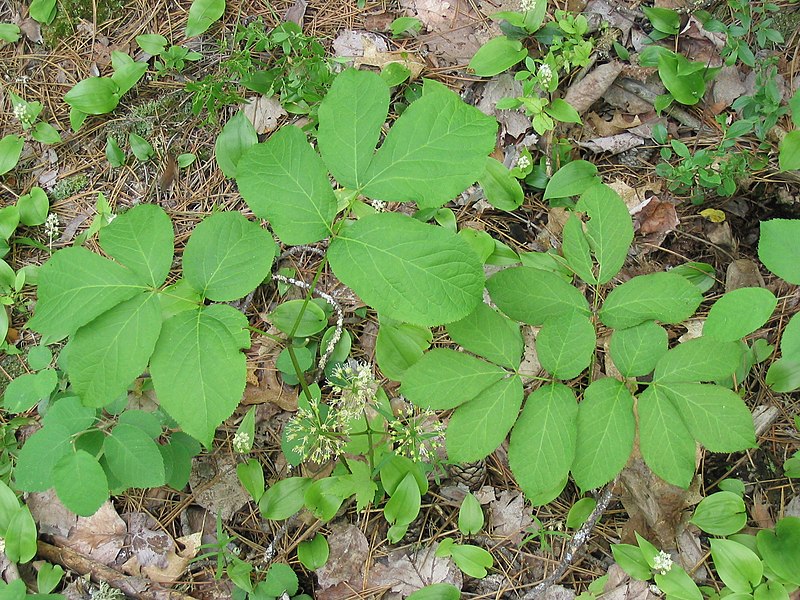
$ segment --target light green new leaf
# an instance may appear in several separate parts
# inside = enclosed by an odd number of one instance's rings
[[[779,167],[780,171],[800,170],[800,130],[792,130],[787,133],[779,143]],[[798,119],[795,112],[794,118]]]
[[[674,405],[657,386],[650,386],[639,398],[637,405],[639,421],[639,445],[644,460],[654,473],[669,483],[683,488],[687,488],[695,472],[695,442]]]
[[[703,327],[703,335],[723,341],[733,341],[741,339],[759,328],[769,319],[777,304],[777,299],[768,289],[748,287],[738,289],[728,292],[715,302],[710,311]]]
[[[578,409],[577,426],[577,437],[575,459],[571,470],[576,484],[584,491],[600,487],[613,479],[624,467],[632,451],[635,433],[635,421],[633,413],[633,398],[630,392],[622,382],[612,378],[602,378],[591,383],[586,389]]]
[[[637,377],[647,375],[653,371],[657,363],[668,350],[668,335],[665,329],[652,321],[646,321],[633,327],[615,330],[611,336],[610,345],[610,354],[615,366],[625,377]]]
[[[449,459],[460,463],[477,461],[483,459],[499,447],[516,421],[523,398],[523,391],[520,376],[515,376],[501,380],[485,389],[472,399],[458,407],[450,418],[446,434],[446,446]]]
[[[417,517],[421,504],[421,496],[420,491],[413,473],[407,473],[401,482],[393,491],[389,500],[384,507],[384,515],[389,524],[404,525],[410,524]]]
[[[29,14],[31,18],[42,24],[50,24],[55,17],[56,11],[57,9],[56,0],[32,0],[29,7]]]
[[[458,526],[462,535],[473,535],[479,532],[483,526],[485,518],[479,501],[472,493],[468,493],[464,498],[459,511],[458,522]]]
[[[216,21],[221,18],[225,10],[226,3],[225,0],[193,0],[192,5],[190,6],[186,30],[186,37],[192,37],[203,33]]]
[[[545,321],[536,339],[536,350],[542,367],[553,376],[559,379],[570,379],[579,375],[590,364],[596,343],[595,329],[588,317],[577,312],[572,312],[562,316],[550,318]]]
[[[657,363],[654,375],[653,381],[658,383],[677,382],[717,381],[729,376],[737,369],[740,363],[742,354],[742,346],[736,342],[722,342],[712,338],[700,337],[682,343],[667,352]]]
[[[320,332],[327,326],[328,320],[323,309],[313,301],[306,304],[305,300],[298,299],[281,302],[269,316],[270,322],[282,332],[298,337],[308,337]],[[301,310],[302,315],[297,323]]]
[[[72,432],[60,424],[54,424],[43,428],[33,434],[25,443],[18,454],[16,466],[14,473],[17,489],[30,492],[45,491],[53,486],[52,471],[54,466],[63,456],[72,451]]]
[[[328,259],[333,270],[342,282],[354,290],[362,300],[382,314],[394,319],[419,325],[432,326],[454,321],[464,317],[471,312],[481,299],[484,280],[483,269],[477,256],[467,242],[451,231],[419,221],[398,213],[378,213],[363,218],[343,230],[340,236],[334,239],[328,251]]]
[[[42,122],[38,122],[33,128],[31,135],[33,139],[41,143],[50,145],[59,143],[63,140],[57,129],[48,123]]]
[[[174,236],[172,222],[163,209],[157,205],[147,204],[139,204],[116,218],[100,231],[100,245],[107,254],[135,273],[142,282],[155,288],[163,284],[172,265],[174,250]]]
[[[162,408],[177,421],[182,430],[201,441],[206,447],[210,447],[216,427],[233,412],[240,401],[245,387],[246,371],[245,357],[240,351],[242,342],[232,335],[226,319],[234,317],[229,311],[236,313],[243,329],[247,326],[246,317],[228,305],[213,305],[197,311],[181,312],[165,322],[151,361],[151,372],[157,395]]]
[[[671,383],[658,386],[674,404],[693,437],[709,450],[715,452],[735,452],[756,446],[754,428],[752,415],[740,397],[731,390],[717,385],[696,383]]]
[[[800,537],[800,517],[784,517],[777,522],[774,530],[763,529],[757,533],[757,544],[758,550],[766,566],[780,578],[794,585],[800,585]]]
[[[563,228],[562,252],[569,266],[584,282],[597,284],[597,279],[594,270],[589,244],[584,231],[584,224],[575,213],[570,213]]]
[[[781,337],[780,347],[782,355],[785,358],[800,361],[800,313],[796,313],[789,321],[784,330]]]
[[[79,81],[64,97],[64,101],[74,109],[88,115],[98,115],[110,112],[116,108],[120,98],[119,87],[112,79],[105,77],[92,77]]]
[[[29,373],[21,375],[11,381],[8,385],[3,396],[3,407],[7,412],[18,413],[25,412],[33,407],[39,402],[49,397],[58,384],[58,377],[54,369],[45,369],[36,373]],[[0,307],[0,311],[5,311],[5,307]]]
[[[576,288],[554,273],[530,267],[515,267],[498,272],[485,283],[492,299],[503,312],[513,319],[533,325],[541,325],[548,319],[576,312],[586,315],[590,314],[588,301]]]
[[[622,329],[632,327],[648,320],[656,320],[665,323],[678,323],[692,316],[702,300],[702,296],[697,287],[680,275],[667,272],[660,272],[647,275],[637,276],[611,291],[607,297],[599,314],[600,318],[605,325],[614,329]]]
[[[768,386],[773,390],[780,393],[790,392],[800,388],[800,360],[792,360],[785,358],[781,358],[772,363],[769,368],[765,380]]]
[[[147,289],[132,271],[87,250],[79,247],[71,247],[57,251],[39,270],[38,299],[35,314],[28,324],[30,328],[43,334],[53,341],[62,339],[117,304]]]
[[[215,156],[217,163],[226,177],[236,177],[238,172],[238,163],[245,152],[251,147],[258,143],[258,136],[253,125],[241,109],[224,126],[215,143]]]
[[[432,334],[430,328],[396,322],[381,316],[375,351],[376,362],[384,375],[388,378],[397,381],[401,380],[405,371],[422,357],[425,350],[429,347],[432,340]]]
[[[551,100],[550,104],[544,107],[544,112],[555,120],[566,123],[581,123],[581,119],[579,114],[569,103],[562,99],[555,98]]]
[[[365,183],[363,178],[372,159],[383,125],[387,118],[389,103],[389,88],[380,76],[372,72],[347,69],[338,75],[319,107],[319,124],[317,138],[320,152],[330,172],[341,186],[355,190]]]
[[[764,567],[761,558],[749,548],[735,541],[724,539],[712,539],[710,543],[711,547],[711,554],[715,569],[727,587],[734,592],[749,594],[761,583]]]
[[[32,560],[36,554],[37,550],[37,535],[36,524],[28,507],[23,505],[11,519],[8,528],[4,533],[5,546],[4,551],[7,559],[15,563],[26,563]]]
[[[562,491],[575,455],[577,428],[578,404],[573,391],[562,383],[544,385],[529,395],[519,419],[512,432],[509,448],[509,463],[519,485],[529,500],[536,506],[550,502]]]
[[[441,86],[437,87],[426,83],[422,97],[407,108],[391,129],[384,142],[375,155],[364,177],[365,183],[361,192],[366,196],[386,201],[415,201],[420,208],[435,208],[454,198],[476,180],[484,170],[486,157],[494,149],[497,126],[495,119],[464,103],[458,95]]]
[[[19,220],[23,225],[32,226],[36,226],[44,224],[49,211],[49,201],[45,192],[39,187],[33,187],[29,193],[22,196],[17,200],[17,207],[19,211]]]
[[[21,31],[18,25],[9,23],[0,23],[0,40],[7,43],[13,43],[17,42],[20,38]]]
[[[472,58],[468,66],[478,77],[491,77],[509,69],[524,59],[529,54],[519,40],[513,40],[505,36],[498,36],[490,40],[479,49]]]
[[[117,305],[77,331],[64,349],[68,373],[74,389],[86,406],[99,407],[107,405],[127,390],[128,386],[145,370],[155,347],[162,325],[160,306],[157,296],[147,292]]]
[[[222,212],[210,216],[198,225],[189,240],[183,254],[184,277],[193,288],[209,299],[224,302],[243,297],[258,286],[269,275],[275,252],[275,245],[269,233],[237,212]]]
[[[789,283],[800,285],[800,261],[796,260],[800,253],[800,219],[774,219],[767,221],[762,221],[760,225],[760,236],[758,249],[759,259],[769,270]]]
[[[546,200],[554,198],[563,198],[582,194],[599,181],[597,177],[597,167],[592,163],[582,160],[577,160],[568,163],[559,169],[550,179],[545,190],[543,198]]]
[[[134,487],[138,488],[157,487],[165,484],[165,471],[162,456],[155,441],[139,428],[125,423],[117,424],[104,442],[104,455],[113,474],[125,488]]]
[[[5,135],[0,141],[0,175],[7,173],[17,165],[24,143],[23,137],[18,135]]]
[[[332,189],[324,163],[317,153],[310,146],[304,133],[298,127],[286,126],[275,133],[264,143],[251,147],[239,161],[237,169],[237,182],[240,192],[256,215],[269,220],[276,234],[286,244],[295,245],[315,243],[331,234],[330,227],[337,210],[337,201]]]
[[[104,470],[95,457],[81,449],[61,458],[53,469],[53,476],[54,486],[59,498],[69,510],[83,517],[88,517],[94,514],[109,497],[109,486]]]
[[[508,168],[492,157],[486,157],[486,167],[482,176],[477,179],[483,189],[487,201],[497,209],[508,211],[516,210],[524,202],[524,193],[518,179],[513,176]]]
[[[412,365],[403,374],[401,392],[407,399],[422,408],[440,410],[453,408],[476,397],[484,390],[502,379],[507,373],[504,369],[463,353],[448,349],[433,349]]]
[[[518,323],[512,321],[481,301],[472,313],[460,320],[446,325],[447,331],[452,340],[467,350],[498,364],[513,369],[519,368],[523,347],[523,340]]]

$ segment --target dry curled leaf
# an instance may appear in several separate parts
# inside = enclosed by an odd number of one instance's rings
[[[246,117],[253,125],[257,133],[261,134],[274,131],[277,127],[279,119],[288,114],[281,105],[277,97],[273,96],[268,97],[262,95],[247,101],[243,106],[243,111]]]
[[[590,150],[595,153],[600,153],[607,152],[613,155],[621,153],[644,144],[644,140],[640,137],[629,133],[622,133],[616,135],[605,137],[601,137],[590,139],[585,142],[578,142],[579,146]]]
[[[113,564],[117,556],[124,545],[127,532],[127,526],[117,513],[110,501],[106,501],[95,514],[90,517],[78,517],[76,525],[71,529],[67,539],[57,539],[59,545],[67,547],[90,558],[95,561],[108,566]]]
[[[331,527],[331,532],[327,537],[330,550],[328,563],[316,570],[319,588],[324,589],[346,582],[354,589],[361,590],[364,577],[364,571],[370,551],[368,540],[360,529],[354,525],[348,524],[336,524]]]
[[[516,545],[521,543],[527,529],[533,525],[532,508],[526,505],[522,493],[503,489],[498,500],[490,503],[490,509],[488,521],[488,525],[494,536],[509,540]]]
[[[570,104],[579,114],[586,112],[595,102],[601,98],[606,91],[613,83],[622,70],[622,64],[616,60],[597,67],[567,90],[564,100]]]
[[[438,542],[421,549],[418,553],[410,557],[401,551],[392,552],[386,559],[376,562],[372,567],[369,574],[369,587],[388,587],[392,591],[400,594],[404,597],[426,586],[438,583],[448,583],[460,589],[463,583],[461,572],[455,565],[450,557],[442,558],[435,555]]]
[[[410,71],[412,80],[417,78],[425,66],[424,62],[418,57],[410,52],[402,51],[380,51],[369,37],[363,37],[363,56],[354,60],[353,67],[358,68],[364,65],[377,67],[383,69],[387,64],[397,63],[402,65]]]

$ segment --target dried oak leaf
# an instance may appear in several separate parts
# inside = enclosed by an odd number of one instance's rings
[[[236,463],[229,455],[213,454],[194,458],[189,483],[195,503],[226,521],[250,500],[249,494],[243,489],[236,472]]]
[[[78,517],[76,524],[71,530],[67,538],[55,537],[56,541],[59,545],[67,547],[90,558],[95,561],[108,566],[112,565],[124,545],[127,532],[127,526],[116,511],[110,501],[106,501],[95,514],[90,517]]]
[[[439,583],[448,583],[460,589],[463,583],[461,572],[456,566],[450,557],[436,557],[435,552],[439,544],[434,544],[425,548],[411,558],[401,551],[393,552],[385,559],[375,563],[369,573],[369,579],[370,587],[388,587],[394,592],[406,596],[428,585]]]
[[[348,582],[353,589],[361,590],[364,577],[364,570],[369,554],[369,543],[363,532],[353,524],[336,524],[331,527],[331,532],[327,539],[329,546],[329,559],[327,563],[316,571],[319,588],[323,590],[341,583]]]
[[[521,492],[507,490],[503,490],[498,500],[490,503],[490,508],[488,524],[494,536],[510,540],[513,544],[517,545],[521,543],[526,530],[533,525],[532,510],[531,506],[525,506],[524,498]]]
[[[659,200],[655,197],[651,197],[634,216],[634,229],[643,235],[655,234],[664,236],[675,229],[680,223],[675,206],[672,202]],[[664,241],[662,237],[660,241]]]
[[[604,137],[599,137],[588,140],[584,142],[578,142],[579,146],[590,150],[595,153],[602,153],[607,152],[613,155],[621,153],[644,144],[644,139],[630,133],[620,133],[620,134]]]
[[[261,134],[274,131],[277,127],[279,119],[287,114],[275,96],[268,97],[262,95],[247,101],[243,106],[244,113],[247,118],[253,125],[257,133]]]

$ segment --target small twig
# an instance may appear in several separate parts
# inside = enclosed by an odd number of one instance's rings
[[[635,95],[645,101],[654,104],[657,97],[655,93],[642,84],[634,80],[626,78],[619,78],[613,83],[626,91]],[[665,112],[674,118],[683,125],[699,132],[704,127],[701,121],[696,118],[683,109],[673,105],[665,109]]]
[[[574,560],[578,552],[588,539],[590,533],[610,503],[617,478],[606,486],[599,498],[595,508],[581,527],[574,534],[560,563],[553,573],[522,597],[522,600],[532,600],[540,597],[545,591],[559,580],[565,573]]]

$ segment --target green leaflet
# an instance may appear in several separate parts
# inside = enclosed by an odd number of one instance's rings
[[[329,262],[338,278],[381,314],[394,319],[424,326],[438,325],[463,318],[471,312],[481,299],[484,280],[483,270],[477,256],[466,241],[446,229],[427,224],[398,213],[380,213],[364,217],[345,229],[332,241],[328,253]]]
[[[323,309],[313,301],[307,303],[301,299],[283,301],[269,316],[270,322],[282,332],[295,337],[306,337],[314,335],[327,327],[328,320]],[[300,322],[296,322],[300,315]]]
[[[502,163],[491,157],[486,157],[485,171],[478,181],[484,191],[487,201],[496,208],[506,211],[516,210],[524,202],[524,193],[518,179],[513,176],[509,170]]]
[[[155,347],[162,325],[160,306],[158,299],[154,293],[144,293],[119,304],[78,330],[64,349],[68,374],[74,390],[87,407],[101,407],[108,404],[126,391],[131,382],[145,370]]]
[[[495,119],[466,104],[453,92],[431,82],[426,82],[422,97],[407,108],[391,129],[384,142],[375,155],[364,177],[365,183],[361,192],[366,196],[386,201],[415,201],[420,208],[436,208],[455,197],[473,183],[484,169],[486,157],[494,148],[497,125]]]
[[[785,517],[777,522],[774,530],[760,530],[757,535],[757,544],[758,550],[767,566],[780,578],[795,585],[800,585],[800,546],[800,517]]]
[[[174,251],[173,242],[174,236],[172,222],[162,208],[156,205],[140,204],[115,218],[113,222],[100,231],[100,245],[109,256],[128,268],[142,281],[155,288],[163,284],[172,265]]]
[[[576,448],[574,463],[571,470],[576,484],[584,491],[600,487],[613,479],[624,467],[632,451],[635,433],[635,421],[633,413],[633,398],[630,392],[622,382],[612,378],[602,378],[591,383],[586,389],[578,408]]]
[[[52,473],[53,467],[62,457],[71,451],[71,432],[59,423],[42,428],[31,436],[25,443],[18,454],[15,472],[16,486],[20,490],[32,492],[45,491],[53,486]]]
[[[554,198],[565,198],[570,196],[581,195],[600,181],[597,175],[597,167],[592,163],[582,160],[576,160],[568,163],[559,169],[550,179],[545,190],[543,198],[546,200]]]
[[[764,570],[764,566],[760,557],[750,549],[742,544],[728,539],[712,539],[710,543],[711,547],[711,554],[715,568],[723,581],[733,592],[749,594],[761,583]]]
[[[570,268],[584,281],[588,283],[597,283],[597,278],[594,271],[589,244],[585,234],[583,221],[574,213],[570,213],[563,229],[562,235],[563,239],[562,246],[562,252]]]
[[[114,427],[110,435],[106,439],[103,447],[104,455],[112,472],[124,488],[135,487],[139,488],[158,487],[165,484],[165,472],[162,456],[155,441],[139,428],[125,423],[120,423]]]
[[[231,414],[240,401],[244,390],[246,375],[245,357],[240,351],[243,339],[241,333],[235,338],[231,330],[232,321],[236,319],[240,332],[248,326],[245,316],[228,305],[214,305],[195,311],[180,312],[165,322],[151,361],[151,372],[157,395],[162,408],[177,421],[182,430],[201,441],[206,447],[210,447],[216,427]]]
[[[217,301],[230,301],[243,297],[258,286],[269,275],[275,252],[275,245],[269,233],[237,212],[222,212],[210,216],[196,227],[183,253],[183,266],[185,280],[204,297]]]
[[[83,450],[79,450],[62,457],[53,468],[53,483],[59,498],[72,512],[84,517],[88,517],[94,514],[109,497],[109,490],[108,483],[104,470],[96,458]]]
[[[423,408],[442,410],[452,408],[471,400],[487,388],[502,379],[507,373],[504,369],[463,353],[448,349],[433,349],[406,370],[402,378],[401,393],[410,401]]]
[[[571,312],[562,316],[550,318],[545,321],[536,339],[536,347],[539,359],[543,368],[556,378],[563,379],[570,379],[579,375],[590,364],[596,344],[596,338],[594,326],[588,317],[577,312]]]
[[[35,314],[28,323],[29,327],[43,334],[51,341],[61,340],[117,304],[132,297],[147,288],[133,272],[83,248],[72,247],[59,250],[39,270],[38,300]]]
[[[674,404],[692,436],[711,452],[735,452],[756,446],[752,415],[740,397],[734,392],[719,385],[695,383],[671,383],[657,386]]]
[[[795,360],[800,360],[800,313],[796,313],[789,321],[784,330],[781,338],[780,347],[783,358],[791,358]]]
[[[536,506],[550,502],[562,491],[575,455],[577,427],[578,404],[573,391],[562,383],[544,385],[529,395],[519,419],[513,429],[509,447],[509,463],[519,485],[529,500]]]
[[[21,375],[11,381],[8,385],[3,396],[3,408],[9,412],[18,413],[27,411],[34,407],[37,403],[49,397],[58,384],[58,377],[56,371],[52,369],[45,369],[36,373],[29,373]],[[5,307],[0,307],[0,311],[5,311]]]
[[[625,377],[637,377],[646,375],[652,372],[660,358],[668,351],[668,336],[666,330],[653,321],[646,321],[638,325],[625,329],[615,330],[612,334],[610,342],[610,354],[615,366]]]
[[[511,369],[517,369],[520,364],[523,347],[523,341],[519,325],[496,311],[481,301],[472,313],[460,320],[446,325],[447,331],[452,340],[466,349],[495,363]]]
[[[266,490],[259,501],[259,508],[264,519],[273,520],[281,520],[289,518],[303,507],[305,490],[312,484],[312,478],[290,477],[277,482]]]
[[[405,371],[422,357],[425,350],[429,347],[432,340],[432,334],[429,328],[403,323],[399,323],[381,316],[375,351],[376,361],[382,372],[387,377],[397,381],[401,380]]]
[[[251,147],[240,159],[237,169],[237,182],[240,192],[256,215],[269,221],[277,236],[286,244],[295,245],[314,243],[329,236],[331,232],[330,227],[336,212],[337,202],[331,186],[325,166],[318,154],[311,148],[304,133],[298,127],[286,126],[277,131],[265,142]]]
[[[119,87],[110,77],[90,77],[79,82],[65,94],[64,101],[71,106],[73,110],[77,110],[83,113],[91,115],[98,115],[110,112],[116,108],[121,95]]]
[[[218,165],[226,177],[236,177],[238,172],[238,164],[241,158],[248,149],[258,143],[258,136],[250,120],[245,116],[244,112],[240,110],[226,123],[215,142],[215,157]]]
[[[472,58],[468,66],[478,77],[491,77],[507,70],[524,59],[529,54],[519,40],[512,40],[503,35],[491,39],[478,50]]]
[[[669,483],[683,488],[687,488],[695,472],[695,442],[674,405],[657,386],[650,386],[639,398],[637,405],[639,421],[639,445],[644,460],[654,473]]]
[[[658,383],[679,382],[715,381],[723,379],[733,373],[740,364],[742,349],[740,344],[736,342],[721,342],[712,338],[700,337],[685,342],[668,351],[658,362],[656,366],[653,381]]]
[[[225,0],[193,0],[192,4],[190,7],[186,30],[186,37],[192,37],[204,33],[210,26],[214,22],[221,18],[225,10],[226,3]]]
[[[389,105],[389,88],[379,75],[368,71],[361,71],[350,68],[338,75],[319,107],[318,143],[320,152],[329,171],[343,187],[357,189],[365,183],[364,176],[373,156],[383,125],[387,118]]]
[[[53,425],[60,425],[67,429],[71,434],[82,432],[87,429],[94,423],[96,415],[96,410],[83,405],[78,397],[72,396],[68,396],[55,401],[50,407],[43,419],[44,428]]]
[[[743,338],[763,325],[769,318],[777,305],[777,300],[771,291],[762,288],[742,288],[728,292],[715,302],[710,311],[703,327],[703,335],[723,341],[734,341]]]
[[[523,391],[520,377],[515,375],[497,382],[482,391],[476,396],[456,409],[450,419],[446,434],[447,455],[449,459],[460,463],[476,461],[484,458],[499,447],[516,421],[523,398]]]
[[[24,145],[24,137],[16,135],[6,135],[0,139],[0,176],[13,169],[17,164]],[[2,210],[6,210],[10,207],[8,207]]]
[[[576,311],[585,315],[590,315],[589,305],[584,296],[574,287],[554,273],[530,267],[514,267],[496,273],[485,283],[492,299],[503,312],[513,319],[533,325],[542,325],[547,319],[564,315]]]
[[[610,292],[599,314],[600,318],[605,325],[614,329],[622,329],[634,326],[648,320],[656,320],[665,323],[678,323],[692,316],[702,300],[702,296],[697,287],[680,275],[667,272],[663,272],[635,277]]]
[[[772,219],[772,220],[760,222],[760,236],[758,248],[759,259],[769,270],[789,283],[800,285],[800,265],[796,259],[800,252],[800,222],[796,219]]]

